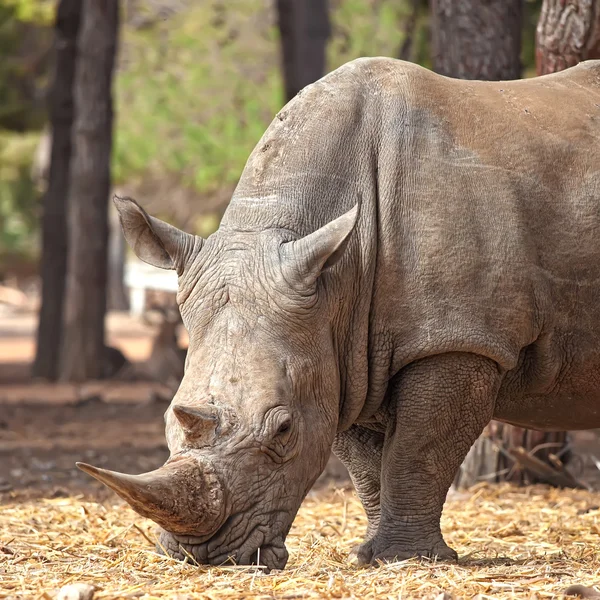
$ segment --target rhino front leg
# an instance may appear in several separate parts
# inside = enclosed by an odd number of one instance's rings
[[[396,411],[385,437],[382,459],[381,494],[381,515],[378,529],[373,538],[361,545],[357,554],[358,561],[363,564],[406,559],[416,555],[455,560],[457,553],[446,545],[441,533],[440,522],[445,497],[456,473],[467,452],[492,417],[495,401],[501,378],[499,367],[491,359],[468,353],[449,353],[420,360],[405,368],[391,383],[389,395],[391,406]]]
[[[373,537],[378,529],[381,511],[380,502],[381,474],[381,464],[384,440],[383,434],[358,425],[355,425],[345,431],[337,434],[333,446],[333,451],[347,469],[369,520],[365,539],[369,540]]]

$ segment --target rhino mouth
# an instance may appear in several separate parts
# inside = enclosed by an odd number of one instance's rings
[[[161,529],[156,548],[159,554],[201,565],[224,566],[258,566],[268,572],[273,569],[284,569],[288,560],[288,554],[285,544],[285,540],[293,522],[295,513],[288,508],[280,507],[264,511],[264,501],[253,501],[247,505],[232,511],[210,535],[194,536]]]
[[[262,501],[252,502],[233,514],[219,476],[210,463],[183,454],[171,458],[160,469],[140,475],[128,475],[95,467],[82,463],[76,463],[79,468],[108,486],[129,503],[138,514],[151,519],[162,528],[157,547],[157,552],[182,560],[211,565],[260,565],[269,569],[284,569],[288,556],[284,541],[292,521],[290,512],[285,509],[264,510]]]
[[[230,542],[225,541],[225,537],[232,538],[227,533],[232,529],[227,525],[237,520],[233,518],[228,520],[219,531],[208,539],[189,536],[182,536],[162,530],[156,548],[158,553],[183,561],[214,566],[243,565],[262,567],[268,572],[273,569],[284,569],[287,563],[288,555],[283,536],[274,536],[261,526],[255,526],[243,540],[238,539]]]

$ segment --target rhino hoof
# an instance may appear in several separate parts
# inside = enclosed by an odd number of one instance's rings
[[[457,553],[442,540],[428,548],[408,547],[392,544],[388,545],[380,544],[376,538],[366,542],[355,548],[351,551],[350,557],[353,563],[359,566],[373,565],[377,566],[381,563],[386,563],[397,562],[410,559],[416,557],[424,557],[440,561],[456,562],[459,559]]]

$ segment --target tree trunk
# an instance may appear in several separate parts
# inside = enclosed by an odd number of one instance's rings
[[[584,60],[600,58],[600,2],[593,0],[544,0],[541,11],[536,32],[536,67],[538,75],[547,74],[562,70],[575,65]]]
[[[521,48],[522,14],[522,0],[431,0],[431,22],[434,71],[450,77],[475,80],[503,80],[518,79],[521,74],[520,52]]]
[[[278,22],[280,32],[286,101],[290,100],[304,87],[314,82],[323,76],[325,68],[326,50],[327,41],[330,35],[330,26],[327,0],[277,0]]]
[[[125,311],[129,309],[129,301],[125,286],[124,279],[126,248],[126,242],[120,224],[118,213],[112,202],[109,202],[109,232],[108,255],[108,275],[107,306],[108,310]],[[117,192],[116,195],[122,195]]]
[[[413,38],[415,34],[419,17],[419,14],[422,7],[422,0],[411,0],[411,11],[404,24],[403,41],[398,53],[398,59],[406,61],[412,61],[413,47]]]
[[[56,19],[55,68],[49,107],[52,135],[49,179],[43,202],[42,233],[42,249],[40,267],[42,286],[42,299],[38,325],[36,355],[33,367],[33,376],[54,380],[58,375],[58,358],[60,353],[64,296],[67,262],[67,228],[66,201],[68,188],[71,153],[71,134],[74,115],[73,102],[73,87],[77,50],[77,39],[81,14],[81,0],[61,0],[58,6]]]
[[[78,41],[78,57],[74,89],[76,113],[73,136],[73,153],[68,200],[69,230],[68,272],[65,303],[64,335],[61,357],[61,380],[72,381],[100,378],[103,374],[104,338],[104,324],[106,309],[108,223],[108,199],[110,188],[110,166],[113,112],[112,103],[112,76],[116,53],[119,9],[118,0],[82,0],[83,13]]]

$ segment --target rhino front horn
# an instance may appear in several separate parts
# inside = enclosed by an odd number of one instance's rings
[[[167,531],[181,535],[202,537],[213,535],[225,520],[225,511],[223,489],[216,474],[191,456],[174,458],[158,469],[139,475],[129,475],[99,468],[83,463],[76,463],[77,467],[109,487],[128,503],[138,514],[151,519]]]

